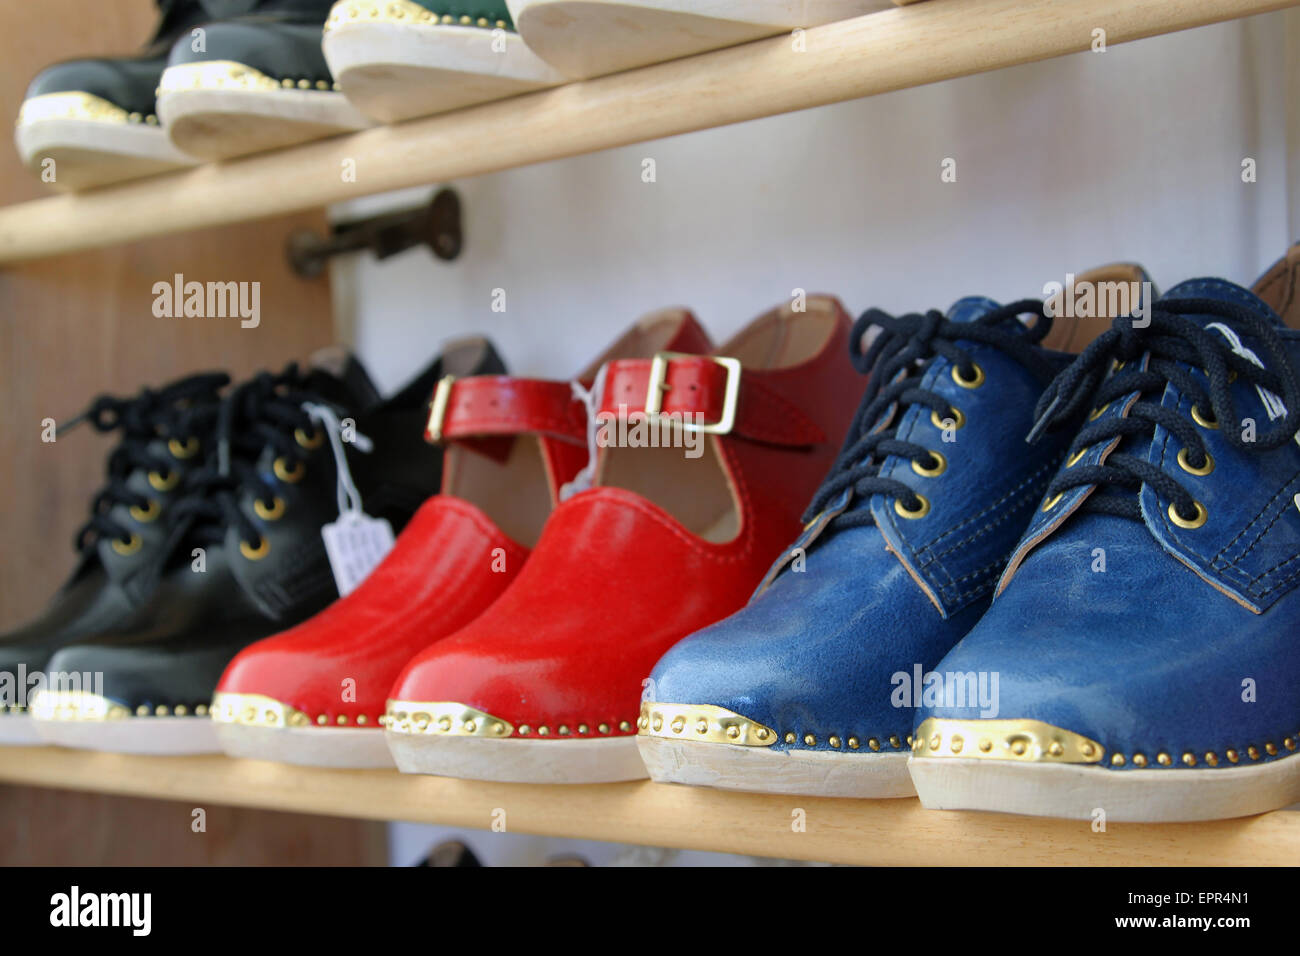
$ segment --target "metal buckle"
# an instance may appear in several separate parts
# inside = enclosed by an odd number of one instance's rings
[[[457,378],[452,375],[446,375],[438,381],[430,406],[430,413],[427,424],[426,440],[430,443],[437,444],[441,442],[444,423],[452,386]]]
[[[735,424],[742,367],[740,360],[734,358],[671,352],[659,352],[652,359],[649,384],[645,407],[646,417],[655,418],[661,414],[669,362],[675,359],[692,360],[705,360],[721,366],[727,371],[727,380],[724,397],[724,404],[720,419],[712,423],[697,424],[683,420],[677,423],[683,430],[709,434],[724,435],[730,432]]]

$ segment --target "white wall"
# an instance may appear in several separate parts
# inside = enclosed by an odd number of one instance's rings
[[[837,293],[854,314],[872,305],[896,312],[947,306],[960,295],[980,293],[1004,300],[1040,294],[1044,283],[1111,260],[1143,261],[1162,289],[1188,277],[1215,273],[1248,284],[1296,237],[1288,235],[1287,151],[1286,34],[1298,21],[1278,13],[863,100],[454,183],[465,204],[467,243],[461,259],[445,265],[421,250],[383,264],[357,256],[335,270],[340,321],[381,382],[392,387],[419,368],[448,336],[474,331],[492,335],[516,372],[561,377],[572,374],[639,314],[660,306],[687,303],[721,340],[798,288]],[[410,861],[431,841],[430,830],[394,830],[394,860]],[[349,204],[341,216],[405,203],[429,193],[420,190]],[[1258,161],[1258,182],[1243,184],[1240,163],[1247,156]],[[957,183],[940,182],[940,163],[947,156],[957,161]],[[506,289],[508,309],[503,315],[489,309],[493,288]],[[657,183],[642,182],[642,159],[656,160]]]

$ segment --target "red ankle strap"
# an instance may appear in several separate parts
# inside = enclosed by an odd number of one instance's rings
[[[761,381],[767,373],[760,370],[743,370],[738,360],[725,357],[664,352],[649,360],[614,360],[607,365],[600,415],[623,416],[639,413],[685,416],[686,427],[699,431],[788,446],[810,446],[826,442],[826,436],[810,417]],[[703,424],[696,424],[696,416],[702,416]]]
[[[480,376],[458,379],[448,376],[438,383],[430,404],[430,414],[426,428],[426,440],[435,443],[465,439],[533,433],[578,443],[586,443],[587,415],[584,404],[575,398],[570,383],[548,380],[524,379],[507,376]]]

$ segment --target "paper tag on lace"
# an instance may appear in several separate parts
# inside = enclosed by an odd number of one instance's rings
[[[347,512],[336,521],[323,525],[321,533],[340,597],[345,596],[355,589],[384,558],[394,546],[394,536],[390,523],[385,519],[375,519],[363,513]]]

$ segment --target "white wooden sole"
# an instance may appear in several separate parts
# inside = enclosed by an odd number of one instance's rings
[[[892,0],[506,0],[515,25],[529,47],[564,74],[574,78],[588,78],[721,48],[801,27],[809,27],[891,8]]]
[[[34,720],[28,713],[0,715],[0,745],[17,746],[40,746],[43,742],[33,726]]]
[[[1291,756],[1259,765],[1197,769],[1156,769],[1111,771],[1095,766],[1036,764],[961,758],[913,758],[908,765],[922,805],[929,809],[980,810],[1092,821],[1102,809],[1108,822],[1185,822],[1240,817],[1282,808],[1300,800],[1300,756]]]
[[[193,165],[195,160],[175,147],[162,127],[138,123],[69,119],[44,119],[17,123],[14,142],[24,165],[39,177],[45,172],[47,160],[53,160],[53,188],[63,191],[77,191],[157,174]]]
[[[35,730],[43,742],[72,748],[142,755],[178,755],[218,753],[220,749],[211,720],[206,717],[143,717],[99,721],[77,720],[33,720]]]
[[[305,766],[358,769],[394,768],[395,764],[381,730],[354,728],[284,727],[255,727],[246,725],[216,722],[216,735],[222,750],[229,756],[249,759],[266,760]]]
[[[258,72],[221,62],[206,62],[169,67],[163,74],[157,104],[158,114],[173,144],[185,153],[203,160],[214,161],[281,148],[366,128],[373,124],[339,91],[282,87]]]
[[[907,767],[908,754],[837,753],[816,751],[778,751],[767,748],[739,746],[723,743],[696,743],[642,735],[638,738],[640,753],[652,781],[734,790],[795,795],[874,798],[910,797],[916,795]]]
[[[566,78],[533,53],[517,34],[474,27],[411,23],[365,22],[345,22],[326,33],[322,48],[336,82],[352,104],[364,115],[388,123],[452,110],[562,83]]]
[[[499,740],[484,738],[412,734],[384,731],[399,771],[496,782],[574,784],[614,782],[643,779],[647,776],[634,736],[600,740]]]

